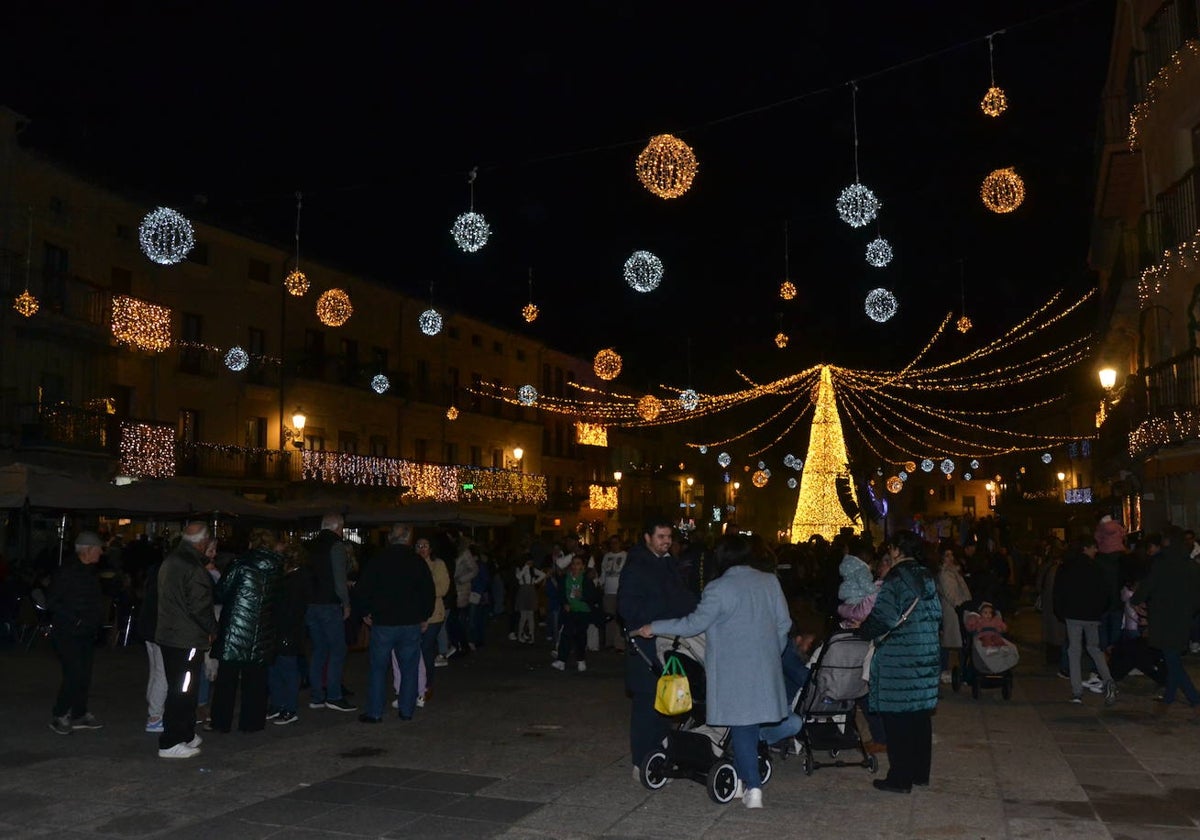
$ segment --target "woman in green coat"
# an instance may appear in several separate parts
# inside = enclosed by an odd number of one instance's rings
[[[1150,646],[1161,650],[1166,664],[1166,684],[1160,711],[1166,713],[1175,701],[1178,689],[1182,691],[1194,714],[1200,718],[1200,696],[1182,664],[1182,653],[1187,650],[1192,617],[1200,606],[1200,567],[1189,557],[1185,548],[1181,529],[1171,526],[1163,530],[1163,549],[1154,559],[1147,578],[1138,584],[1130,601],[1134,605],[1146,603]]]
[[[872,610],[859,628],[859,635],[875,641],[875,651],[871,662],[868,698],[869,708],[881,717],[886,735],[889,771],[885,779],[873,781],[878,790],[908,794],[913,785],[927,785],[930,777],[932,733],[930,715],[937,704],[940,666],[939,630],[942,613],[935,582],[923,563],[923,547],[921,539],[909,530],[895,534],[890,550],[893,558],[891,569],[884,579]]]

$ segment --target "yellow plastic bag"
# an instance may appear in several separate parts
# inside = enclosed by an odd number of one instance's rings
[[[670,655],[667,660],[657,684],[655,708],[661,714],[671,716],[682,714],[691,710],[693,704],[689,682],[681,664],[675,655]]]

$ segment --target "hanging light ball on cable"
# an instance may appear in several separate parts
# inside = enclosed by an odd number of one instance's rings
[[[418,325],[421,332],[427,336],[435,336],[441,332],[443,325],[443,319],[440,313],[436,309],[430,308],[421,313],[418,319]]]
[[[873,290],[867,295],[864,306],[866,314],[873,320],[880,323],[886,322],[895,315],[898,308],[898,303],[894,295],[890,291],[880,288]]]
[[[522,405],[531,406],[535,403],[538,397],[538,391],[531,385],[526,384],[521,386],[518,390],[517,395],[519,401]]]
[[[973,324],[970,318],[964,314],[956,321],[956,327],[959,332],[963,334],[967,333],[973,326]]]
[[[985,115],[992,117],[999,117],[1007,108],[1007,100],[1004,91],[1000,88],[993,85],[986,92],[980,104],[980,108]]]
[[[39,303],[36,297],[34,296],[27,289],[14,299],[13,306],[14,310],[24,317],[28,318],[33,316],[39,310]]]
[[[707,454],[708,449],[707,445],[700,445],[698,448],[698,452],[702,455]]]
[[[764,470],[756,470],[752,475],[751,479],[754,486],[758,488],[765,487],[769,481],[769,477]]]
[[[181,214],[171,208],[159,207],[145,215],[139,227],[139,243],[144,254],[153,262],[164,265],[172,265],[182,262],[195,245],[194,231],[190,222]]]
[[[695,390],[688,389],[681,392],[679,400],[683,410],[689,412],[695,410],[699,404],[699,396]]]
[[[912,461],[907,461],[903,464],[905,472],[912,473],[916,471],[917,467],[916,463]]]
[[[983,181],[980,192],[981,199],[986,208],[999,215],[1009,213],[1021,206],[1025,196],[1024,182],[1011,166],[992,171]]]
[[[796,489],[798,486],[798,480],[794,477],[789,477],[786,482],[789,489]]]
[[[304,272],[297,269],[292,271],[285,277],[284,284],[286,291],[293,296],[300,297],[304,296],[307,292],[309,288],[309,282]]]
[[[319,320],[327,326],[338,327],[346,323],[353,313],[353,309],[350,297],[342,288],[332,288],[323,293],[318,299],[316,306],[316,313]]]
[[[941,461],[940,468],[944,474],[949,475],[953,473],[955,466],[954,461],[948,458]]]
[[[451,233],[458,247],[465,252],[472,253],[479,251],[487,242],[491,232],[490,227],[482,214],[471,211],[458,216],[452,226]]]
[[[663,407],[661,401],[656,397],[652,395],[646,395],[638,400],[637,409],[639,416],[644,420],[648,422],[655,420],[661,412]]]
[[[887,479],[886,486],[889,492],[896,494],[900,493],[903,489],[905,483],[897,476],[893,476]]]
[[[867,244],[866,253],[866,262],[873,267],[881,268],[886,266],[893,260],[893,251],[889,243],[881,237],[878,237]]]
[[[781,299],[789,301],[794,299],[797,294],[797,287],[790,281],[785,279],[780,286],[779,295]]]
[[[653,136],[643,151],[638,155],[635,165],[636,176],[646,189],[660,198],[669,199],[680,197],[688,191],[698,170],[698,164],[694,151],[680,139],[669,134]]]
[[[533,323],[539,317],[539,308],[531,302],[522,307],[522,318],[528,323]]]
[[[733,460],[727,452],[722,452],[718,455],[717,459],[719,466],[723,468],[728,468]]]
[[[931,473],[935,467],[934,462],[930,459],[927,458],[922,461],[920,466],[922,470],[927,473]]]
[[[644,250],[638,250],[633,253],[624,264],[624,278],[630,287],[639,292],[646,293],[654,290],[661,282],[664,272],[663,264],[659,258],[652,253]]]
[[[239,372],[247,368],[250,360],[248,353],[240,346],[234,346],[224,355],[224,363],[228,369],[235,372]]]
[[[788,345],[789,341],[789,337],[785,332],[779,331],[774,338],[775,345],[780,349],[785,349]]]
[[[606,348],[601,350],[594,356],[593,369],[598,378],[607,381],[612,381],[619,375],[622,369],[622,357],[612,348]]]
[[[841,219],[851,226],[856,228],[863,227],[876,218],[878,212],[881,207],[881,203],[870,189],[857,182],[844,188],[836,202],[836,209]]]
[[[387,391],[390,387],[390,380],[385,374],[376,374],[371,381],[371,387],[376,393],[381,395]]]
[[[447,410],[445,416],[448,421],[455,421],[459,416],[459,411],[456,407],[452,405]]]

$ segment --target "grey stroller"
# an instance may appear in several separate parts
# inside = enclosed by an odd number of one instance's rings
[[[811,659],[809,678],[799,692],[796,709],[803,719],[803,725],[798,737],[805,775],[810,775],[820,767],[864,767],[874,774],[878,768],[876,757],[866,751],[856,724],[856,701],[867,693],[868,683],[861,677],[869,643],[848,630],[831,635]],[[818,762],[814,756],[816,752],[827,753],[831,761]],[[854,751],[857,757],[849,762],[840,756],[847,751]]]

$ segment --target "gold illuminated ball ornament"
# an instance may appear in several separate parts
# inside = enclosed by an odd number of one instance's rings
[[[646,395],[638,400],[637,409],[639,416],[644,420],[649,422],[654,420],[658,417],[662,410],[662,404],[660,400],[652,395]]]
[[[964,314],[964,315],[959,318],[956,323],[956,327],[960,333],[966,334],[972,327],[973,323],[969,317]]]
[[[794,299],[797,294],[797,287],[790,281],[786,280],[780,285],[779,295],[781,299],[789,301]]]
[[[788,346],[789,338],[787,334],[781,331],[776,334],[774,338],[775,345],[780,349],[784,349]]]
[[[665,200],[680,197],[689,189],[698,170],[698,163],[694,152],[686,143],[670,134],[661,134],[652,138],[645,149],[639,154],[635,164],[635,171],[640,182],[653,194]]]
[[[13,306],[14,310],[24,317],[28,318],[33,316],[39,310],[39,303],[36,297],[31,294],[27,289],[21,294],[14,299]]]
[[[888,491],[894,494],[897,494],[901,492],[904,486],[904,481],[897,476],[892,476],[887,480],[886,485]]]
[[[765,487],[769,481],[769,477],[765,471],[760,469],[754,472],[751,480],[754,486],[758,488]]]
[[[454,406],[450,406],[447,410],[445,415],[447,420],[452,421],[456,420],[459,415],[459,410]]]
[[[309,288],[309,282],[305,274],[301,271],[297,270],[292,270],[286,277],[284,281],[284,285],[287,292],[292,295],[297,297],[301,297],[305,295]]]
[[[980,192],[982,203],[991,211],[998,214],[1010,213],[1020,206],[1026,196],[1023,181],[1011,166],[992,171],[983,181]]]
[[[999,117],[1007,108],[1007,101],[1006,96],[1003,90],[993,85],[986,92],[980,104],[980,108],[984,114],[990,117]]]
[[[622,369],[622,358],[613,348],[604,348],[594,356],[593,369],[595,374],[601,379],[607,381],[612,381],[619,375]]]
[[[910,460],[905,462],[903,466],[905,471],[910,474],[916,472],[917,466],[915,462]]]
[[[531,302],[522,308],[522,318],[528,323],[533,323],[539,317],[539,308]]]
[[[349,294],[340,288],[332,288],[323,293],[318,299],[316,306],[316,313],[319,320],[328,327],[339,327],[346,323],[353,313],[353,309]]]

